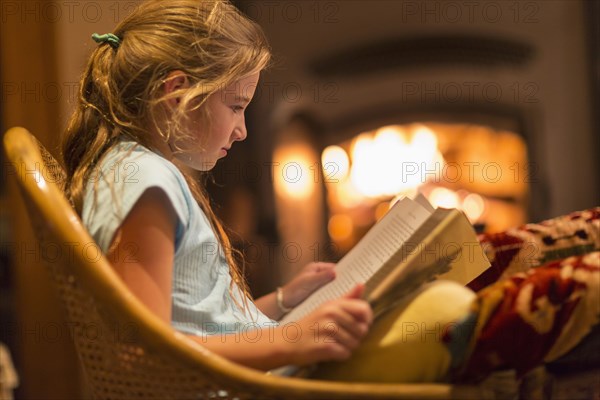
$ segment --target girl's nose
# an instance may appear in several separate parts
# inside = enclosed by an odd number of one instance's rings
[[[241,124],[241,125],[235,128],[233,137],[235,141],[242,141],[246,139],[247,135],[247,130],[245,124]]]

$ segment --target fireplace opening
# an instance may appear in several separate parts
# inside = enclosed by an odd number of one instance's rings
[[[431,122],[383,126],[373,130],[361,133],[352,138],[325,148],[321,154],[322,175],[325,188],[328,236],[340,253],[346,253],[389,208],[395,201],[404,196],[424,195],[434,207],[457,208],[463,211],[480,232],[497,232],[527,222],[529,186],[527,177],[532,166],[528,164],[526,143],[520,134],[505,130],[499,130],[482,125]]]

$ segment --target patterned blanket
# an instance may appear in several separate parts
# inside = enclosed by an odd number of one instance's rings
[[[513,273],[523,272],[551,261],[600,250],[600,206],[584,211],[580,211],[538,223],[532,223],[498,233],[480,235],[479,240],[492,266],[468,285],[472,290],[478,291],[498,281],[510,277]]]
[[[466,351],[461,357],[460,367],[456,375],[462,379],[474,380],[485,377],[491,371],[503,368],[516,370],[517,376],[521,376],[543,362],[554,361],[572,349],[599,323],[600,309],[600,208],[595,208],[535,224],[529,224],[497,234],[481,235],[480,240],[492,264],[491,268],[471,283],[469,287],[479,292],[470,317],[463,321],[463,325],[475,323],[474,333],[470,335]],[[456,336],[461,332],[474,332],[464,326],[459,326],[453,332],[449,332],[446,340],[456,342]]]
[[[552,362],[575,347],[591,330],[593,326],[597,324],[600,313],[600,251],[551,262],[525,272],[515,274],[509,278],[498,282],[478,293],[477,301],[473,306],[473,314],[477,315],[475,333],[471,342],[468,360],[461,374],[472,379],[483,377],[492,371],[501,368],[515,369],[519,377],[543,362]]]

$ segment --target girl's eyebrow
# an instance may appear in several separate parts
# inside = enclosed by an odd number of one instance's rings
[[[251,100],[252,99],[248,97],[243,95],[235,95],[235,100],[238,101],[243,101],[249,103]]]

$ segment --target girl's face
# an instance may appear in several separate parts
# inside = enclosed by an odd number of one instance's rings
[[[176,157],[194,170],[207,171],[214,167],[218,159],[225,157],[235,141],[243,141],[247,135],[244,112],[254,95],[259,79],[258,71],[209,96],[203,107],[206,107],[210,117],[210,124],[206,119],[205,115],[201,109],[194,110],[189,113],[186,127],[191,139],[177,145],[182,151],[177,153]]]

